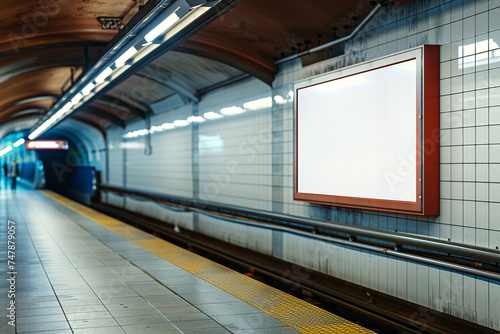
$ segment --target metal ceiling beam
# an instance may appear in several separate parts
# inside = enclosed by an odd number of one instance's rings
[[[105,130],[98,124],[87,119],[76,114],[72,115],[70,115],[70,119],[72,119],[78,121],[87,125],[97,130],[105,137]],[[57,124],[54,128],[55,129],[57,128]],[[46,132],[50,132],[50,128],[49,130]]]
[[[162,74],[170,71],[164,69],[160,69],[156,71],[150,71],[147,74],[143,72],[133,74],[136,76],[142,77],[156,82],[165,86],[176,93],[185,101],[198,102],[200,101],[200,97],[197,93],[196,90],[190,87],[189,88],[185,87],[182,83],[182,78],[176,78],[171,72],[170,75]],[[159,69],[156,65],[154,69]],[[145,70],[147,71],[147,67]]]
[[[34,117],[41,116],[44,114],[43,110],[40,111],[42,112],[31,112],[15,116],[6,118],[4,119],[0,119],[0,126],[7,124],[12,122]]]
[[[4,74],[0,74],[0,84],[5,82],[11,79],[24,74],[46,69],[58,67],[75,67],[82,66],[82,61],[77,61],[73,59],[66,59],[53,59],[52,60],[37,66],[33,66],[29,67],[23,62],[17,66],[18,68]],[[27,68],[22,68],[24,64]]]
[[[159,84],[160,85],[164,86],[165,88],[169,88],[166,84],[166,83],[158,79],[151,76],[148,76],[140,73],[136,73],[133,75],[143,77],[153,81]]]
[[[158,57],[172,49],[177,45],[186,40],[208,24],[215,20],[238,4],[244,0],[219,0],[212,3],[214,7],[211,7],[205,12],[199,16],[186,16],[185,26],[173,36],[169,38],[155,48],[155,51],[147,54],[139,61],[131,64],[127,71],[123,73],[118,77],[107,84],[106,88],[100,90],[90,98],[86,100],[84,104],[90,104],[108,93],[112,88],[122,83],[132,75],[149,64]],[[144,25],[148,23],[147,19],[142,20],[142,17],[137,23],[134,17],[122,31],[121,30],[109,44],[109,49],[107,49],[106,55],[113,55],[119,48],[124,46],[132,36],[131,32],[135,31]],[[97,70],[106,63],[108,59],[102,58],[94,64],[90,65],[89,70],[81,77],[79,82],[67,91],[66,94],[72,94],[73,90],[75,93],[81,84],[89,78],[97,73]],[[36,129],[45,120],[43,119],[34,125]],[[155,9],[161,7],[156,5],[158,2],[149,1],[148,3],[154,3]],[[57,101],[56,106],[61,102]],[[164,0],[161,3],[167,2]],[[144,112],[142,115],[145,118]]]
[[[81,112],[99,117],[105,120],[109,120],[110,122],[119,126],[122,128],[126,128],[126,122],[121,119],[113,114],[104,110],[94,107],[85,107],[85,108],[79,111],[80,112]]]
[[[106,42],[92,42],[72,41],[70,42],[64,42],[43,44],[25,47],[17,49],[13,49],[0,53],[0,59],[12,56],[18,56],[25,53],[41,51],[48,49],[73,48],[71,47],[102,47],[106,45]]]
[[[243,1],[244,0],[221,0],[213,7],[201,16],[195,19],[187,25],[185,29],[172,38],[163,43],[150,54],[141,59],[141,61],[131,65],[127,72],[126,72],[116,79],[110,82],[103,91],[96,94],[93,99],[90,100],[89,103],[102,101],[104,95],[110,95],[108,92],[126,80],[132,75],[146,66],[165,53],[171,50],[181,42],[186,40],[198,31],[218,18],[226,12],[230,10]],[[131,29],[137,23],[133,18],[125,28],[121,30],[109,44],[111,48],[114,43],[129,32],[125,29]],[[145,118],[145,113],[141,114],[137,113],[138,116]],[[149,1],[147,5],[157,3],[153,1]]]
[[[243,74],[237,76],[214,84],[210,86],[206,87],[203,88],[197,91],[197,92],[200,96],[216,89],[244,80],[251,77],[251,75],[247,73],[243,73]]]
[[[230,66],[253,76],[269,85],[271,85],[277,72],[277,66],[273,71],[268,67],[249,57],[246,57],[230,51],[225,48],[215,46],[189,40],[177,47],[176,46],[175,51],[194,55],[219,62]],[[271,61],[269,65],[274,66]]]
[[[41,113],[39,114],[45,113],[48,109],[49,108],[39,107],[34,107],[32,108],[24,109],[20,111],[15,112],[14,115],[14,116],[18,116],[31,113]]]
[[[121,100],[124,103],[129,106],[142,111],[145,113],[151,112],[151,108],[146,104],[142,103],[131,97],[123,94],[119,94],[118,91],[115,95],[112,90],[106,93],[107,96],[112,98]]]
[[[122,99],[112,97],[108,95],[103,95],[92,101],[101,104],[117,110],[118,113],[123,113],[135,115],[140,117],[144,119],[146,118],[146,111],[136,108],[131,108],[129,104],[125,103]]]
[[[42,95],[38,95],[26,98],[18,101],[2,109],[0,109],[0,114],[1,114],[7,110],[20,105],[28,103],[35,102],[48,99],[52,99],[56,100],[60,97],[59,96],[54,94],[46,94]]]

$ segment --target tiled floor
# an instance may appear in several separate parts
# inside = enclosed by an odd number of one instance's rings
[[[15,297],[17,333],[194,333],[297,333],[297,331],[186,271],[157,256],[36,192],[20,187],[15,194],[5,189],[0,189],[0,219],[2,226],[0,233],[1,262],[7,262],[7,220],[14,220],[16,228],[15,271]],[[1,307],[7,315],[9,282],[1,278]],[[8,318],[4,315],[0,325],[0,333],[15,333],[15,328],[7,324]],[[3,275],[7,278],[7,271],[3,271]]]
[[[273,334],[334,332],[349,333],[370,333],[370,331],[307,303],[178,247],[151,235],[52,193],[45,193],[21,188],[15,193],[0,186],[0,260],[5,271],[0,272],[0,307],[5,313],[5,317],[0,314],[0,333],[181,333],[191,334],[246,333]],[[10,326],[7,307],[12,299],[8,295],[8,260],[14,261],[16,327]],[[15,222],[15,259],[9,259],[7,250],[9,220]]]

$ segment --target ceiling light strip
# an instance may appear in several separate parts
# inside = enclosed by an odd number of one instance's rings
[[[125,71],[119,71],[113,76],[114,71],[122,67],[140,51],[149,52],[155,50],[150,48],[140,50],[147,44],[153,43],[166,33],[192,9],[207,3],[207,0],[177,0],[173,3],[163,10],[168,1],[162,1],[152,10],[152,14],[147,16],[133,28],[90,69],[84,77],[55,104],[47,115],[52,115],[32,131],[28,137],[32,140],[36,138],[53,125],[63,119],[90,100],[97,92],[93,92],[97,86],[105,86],[107,81],[113,80]],[[214,6],[218,1],[210,1],[210,6]],[[93,74],[104,68],[98,75]],[[64,103],[69,100],[61,109],[60,105]],[[159,15],[151,20],[150,16]],[[141,23],[149,21],[151,22],[145,25]],[[159,45],[163,42],[159,40]],[[160,14],[156,14],[161,10]]]

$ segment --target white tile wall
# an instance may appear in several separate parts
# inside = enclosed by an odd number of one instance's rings
[[[191,126],[186,126],[170,131],[151,134],[151,144],[152,154],[145,154],[144,149],[127,150],[125,162],[126,172],[126,186],[131,188],[186,197],[192,197],[192,163]],[[170,112],[153,116],[151,120],[151,125],[159,126],[164,123],[171,123],[176,120],[181,119],[185,119],[192,114],[190,107],[183,107]],[[132,124],[127,131],[132,131],[138,128],[144,128],[144,121],[139,121],[138,124]],[[137,137],[136,141],[145,142],[145,137]]]
[[[272,210],[272,146],[271,107],[258,110],[250,110],[240,115],[228,116],[218,120],[204,122],[199,125],[198,137],[199,153],[199,197],[205,200],[267,210]],[[223,108],[233,106],[242,107],[247,102],[271,97],[271,88],[253,79],[232,86],[222,91],[209,94],[199,103],[199,115],[212,111],[218,112]]]

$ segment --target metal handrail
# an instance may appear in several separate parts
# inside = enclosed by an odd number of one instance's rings
[[[246,218],[252,217],[272,222],[276,224],[288,227],[291,224],[296,224],[308,228],[317,228],[329,231],[344,233],[354,237],[358,236],[379,239],[385,241],[392,242],[398,245],[408,245],[460,255],[471,258],[479,259],[496,262],[500,262],[500,251],[481,247],[461,244],[448,241],[434,239],[426,237],[414,236],[395,232],[360,226],[355,226],[344,223],[337,222],[320,219],[306,218],[282,214],[261,210],[245,208],[182,197],[176,197],[168,195],[156,193],[147,193],[143,191],[100,184],[99,190],[114,192],[162,201],[176,205],[185,206],[188,210],[199,209],[224,213],[230,213],[234,216]]]

